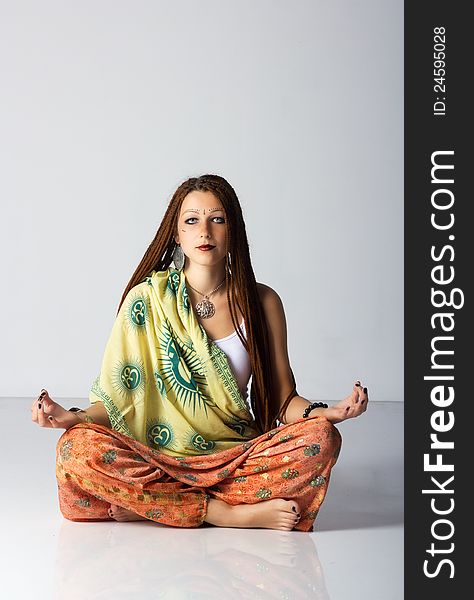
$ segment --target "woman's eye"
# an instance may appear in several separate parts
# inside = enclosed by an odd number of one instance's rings
[[[194,224],[190,222],[192,221],[196,221],[198,219],[193,217],[194,218],[189,218],[185,220],[185,223],[188,224]],[[220,220],[217,222],[221,223],[224,223],[225,221],[223,217],[215,216],[217,217],[213,217],[212,220],[216,219]]]

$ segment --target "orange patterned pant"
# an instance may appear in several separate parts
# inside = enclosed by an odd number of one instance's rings
[[[304,531],[313,531],[313,524],[327,491],[331,470],[337,459],[341,444],[341,436],[335,426],[323,417],[311,417],[277,427],[269,432],[229,449],[212,454],[180,458],[166,455],[112,429],[96,424],[79,424],[64,432],[58,441],[56,470],[60,509],[65,518],[75,521],[111,520],[107,512],[111,504],[116,504],[145,518],[162,524],[180,527],[198,527],[204,522],[209,497],[218,498],[231,505],[256,503],[269,499],[280,498],[297,501],[300,507],[301,519],[294,529]]]

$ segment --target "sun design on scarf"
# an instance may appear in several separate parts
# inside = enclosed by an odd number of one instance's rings
[[[179,287],[181,276],[179,271],[170,267],[169,273],[167,281],[167,288],[173,295],[177,294]]]
[[[166,394],[169,400],[176,400],[182,403],[184,407],[192,407],[194,416],[197,410],[203,410],[207,417],[207,407],[213,407],[217,405],[202,392],[207,386],[207,382],[199,356],[194,349],[180,342],[178,337],[173,338],[168,325],[166,321],[162,323],[163,328],[160,332],[160,354],[157,367],[162,383],[166,389]]]
[[[172,450],[176,445],[175,434],[172,426],[170,422],[163,418],[159,419],[155,419],[147,420],[146,427],[146,433],[148,445],[153,448],[166,447]]]
[[[124,316],[124,320],[130,330],[138,332],[146,332],[150,313],[149,299],[146,295],[134,292],[128,299],[126,305],[124,308],[125,313]]]
[[[245,434],[246,429],[250,426],[249,422],[247,420],[236,417],[232,417],[232,421],[230,422],[226,422],[226,425],[231,429],[236,432],[243,437]]]
[[[216,441],[207,439],[200,433],[194,430],[190,429],[183,435],[185,449],[192,454],[197,454],[210,453],[214,451],[216,446]]]
[[[114,372],[112,378],[114,388],[122,395],[131,394],[135,396],[140,396],[144,390],[146,385],[145,370],[142,361],[136,357],[118,361],[114,367]]]
[[[169,297],[176,298],[179,313],[183,312],[185,315],[189,315],[191,308],[188,292],[184,280],[180,292],[180,287],[182,275],[180,271],[170,268],[167,284],[165,290],[165,294]]]

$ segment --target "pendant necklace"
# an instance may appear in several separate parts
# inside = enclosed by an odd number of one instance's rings
[[[193,287],[187,281],[187,284],[191,289],[199,294],[205,298],[195,305],[195,309],[198,316],[204,319],[212,317],[215,313],[215,305],[208,298],[215,292],[223,285],[225,281],[225,276],[223,280],[214,290],[206,294],[205,294],[197,290]]]

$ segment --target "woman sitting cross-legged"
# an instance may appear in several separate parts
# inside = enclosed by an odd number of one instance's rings
[[[312,403],[298,395],[288,357],[286,324],[283,303],[273,288],[255,281],[241,207],[233,187],[223,178],[212,174],[186,180],[176,190],[153,240],[124,291],[105,351],[99,374],[90,391],[88,410],[65,410],[44,389],[32,406],[32,420],[43,427],[67,429],[58,440],[56,469],[61,513],[73,521],[117,520],[127,521],[144,519],[176,527],[197,527],[205,522],[222,527],[250,527],[310,531],[324,499],[341,444],[341,436],[335,424],[365,412],[368,402],[367,389],[358,380],[346,398],[330,407],[320,402]],[[251,377],[250,398],[247,390]]]

